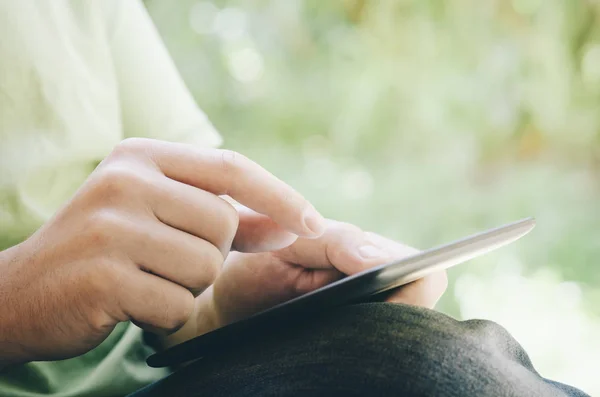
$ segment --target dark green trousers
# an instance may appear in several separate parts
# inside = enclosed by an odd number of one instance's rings
[[[135,397],[174,396],[434,396],[460,397],[483,396],[586,396],[586,394],[572,387],[544,379],[535,370],[526,352],[503,328],[492,322],[480,320],[458,321],[437,312],[411,306],[380,303],[370,303],[343,307],[293,326],[278,328],[266,333],[252,343],[215,356],[201,359],[177,371],[170,376],[134,394]]]

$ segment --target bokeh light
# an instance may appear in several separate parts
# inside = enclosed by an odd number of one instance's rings
[[[149,0],[145,2],[194,97],[224,135],[226,147],[243,152],[301,191],[324,214],[403,241],[419,248],[428,248],[476,231],[528,216],[536,216],[539,226],[521,241],[450,271],[450,286],[438,309],[458,318],[485,318],[502,324],[524,346],[541,375],[568,383],[600,396],[600,377],[596,375],[600,350],[600,211],[600,94],[600,2],[580,0],[465,0],[449,2],[422,0],[385,1],[253,0],[177,1]]]

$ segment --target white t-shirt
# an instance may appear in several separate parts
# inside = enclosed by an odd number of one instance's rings
[[[219,146],[221,139],[186,89],[140,0],[0,0],[0,250],[20,242],[42,225],[74,192],[112,148],[126,137],[141,136],[207,146]],[[124,322],[97,348],[79,357],[55,362],[35,362],[0,372],[0,396],[112,396],[130,392],[166,375],[167,370],[148,368],[144,361],[150,350],[141,340],[141,330]]]
[[[0,250],[18,242],[33,232],[63,204],[114,146],[126,137],[137,136],[192,143],[204,146],[220,145],[221,139],[185,87],[142,4],[137,0],[0,0]]]

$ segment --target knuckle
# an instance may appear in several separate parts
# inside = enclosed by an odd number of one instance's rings
[[[298,201],[298,196],[291,191],[288,191],[283,194],[282,195],[280,200],[283,205],[294,204]],[[305,201],[302,206],[297,206],[299,210],[303,210],[306,206],[310,205]]]
[[[304,218],[306,210],[313,206],[309,202],[296,192],[291,189],[286,189],[281,191],[276,199],[273,203],[279,211],[292,211],[293,213],[299,220]]]
[[[225,150],[220,150],[220,163],[221,169],[224,174],[236,174],[243,168],[243,164],[247,161],[246,157],[239,153],[231,150],[223,149]]]
[[[141,174],[133,168],[122,165],[113,165],[104,168],[100,173],[96,184],[96,188],[104,198],[113,198],[125,196],[132,192],[139,191],[140,188],[144,187],[145,183]]]
[[[181,328],[185,323],[187,319],[183,314],[183,310],[177,310],[178,306],[174,306],[169,309],[169,312],[163,315],[164,319],[160,322],[163,328],[168,332],[173,332]]]
[[[121,221],[118,216],[118,215],[109,210],[99,210],[90,215],[86,227],[86,233],[84,234],[87,241],[97,247],[107,247],[113,240],[113,238],[119,233],[115,233],[121,228]]]
[[[89,267],[87,276],[88,282],[88,286],[87,290],[90,296],[100,297],[99,302],[106,303],[107,300],[112,300],[121,293],[123,289],[123,285],[125,278],[124,269],[116,261],[105,259],[101,259],[93,266]]]
[[[239,214],[236,208],[229,203],[224,201],[222,224],[224,229],[224,233],[227,239],[231,239],[235,234],[238,228],[239,224]]]
[[[345,222],[337,221],[331,221],[330,226],[330,228],[339,232],[352,233],[364,233],[361,228],[353,224]]]
[[[145,152],[149,147],[151,143],[151,139],[143,138],[133,137],[125,139],[118,144],[113,150],[111,154],[117,157],[134,155]]]
[[[220,251],[215,247],[211,245],[209,249],[205,251],[205,256],[201,270],[197,277],[197,283],[195,288],[205,288],[213,284],[216,279],[221,271],[224,262],[224,258]]]
[[[348,255],[347,248],[340,242],[334,242],[326,246],[326,255],[330,263],[334,265],[334,266],[342,263],[346,263],[355,264],[358,260],[352,255]]]
[[[116,145],[111,152],[102,162],[103,165],[124,161],[129,161],[134,158],[138,158],[142,155],[146,155],[151,152],[152,140],[145,138],[127,138]]]
[[[206,248],[199,253],[195,255],[195,260],[191,263],[186,273],[186,281],[185,285],[194,295],[198,295],[211,285],[212,285],[220,273],[224,262],[224,258],[220,251],[215,246],[208,244]]]
[[[124,220],[115,210],[109,209],[100,209],[92,213],[89,218],[89,226],[92,231],[98,231],[106,233],[112,233],[123,228],[124,224]]]
[[[173,332],[181,328],[188,320],[193,311],[194,303],[193,295],[186,291],[187,296],[183,297],[183,296],[173,302],[177,302],[176,303],[169,305],[165,309],[163,313],[164,318],[161,322],[163,327],[169,332]]]

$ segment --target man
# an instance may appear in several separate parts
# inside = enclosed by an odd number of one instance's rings
[[[219,356],[187,366],[164,379],[167,370],[148,369],[143,360],[152,351],[143,341],[141,328],[158,336],[157,349],[186,340],[361,270],[415,251],[353,226],[325,219],[301,195],[241,154],[211,148],[221,143],[218,135],[188,94],[139,0],[74,1],[0,0],[0,249],[0,396],[121,396],[159,380],[138,394],[142,396],[169,395],[331,395],[336,393],[367,395],[582,395],[578,390],[540,379],[520,347],[499,326],[486,322],[458,322],[418,306],[432,308],[447,286],[444,273],[421,279],[395,292],[389,300],[405,305],[375,304],[351,306]]]

